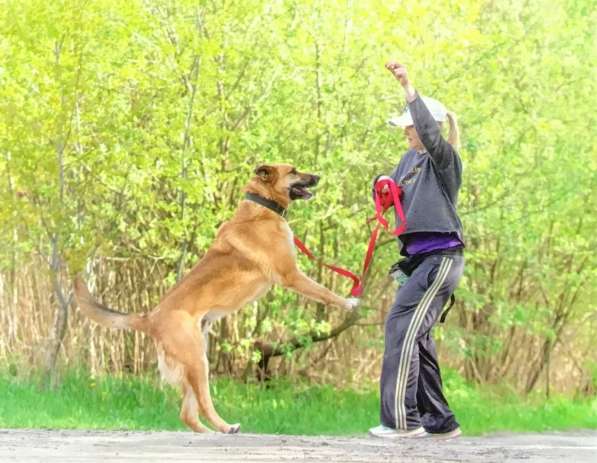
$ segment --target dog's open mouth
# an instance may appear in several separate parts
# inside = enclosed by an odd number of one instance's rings
[[[319,182],[319,177],[314,175],[308,175],[307,173],[308,177],[306,180],[302,180],[291,185],[289,189],[289,195],[291,200],[300,199],[309,199],[314,195],[308,188],[315,186]]]
[[[299,199],[309,199],[314,195],[308,190],[308,186],[303,184],[295,184],[290,187],[290,197],[292,200]]]

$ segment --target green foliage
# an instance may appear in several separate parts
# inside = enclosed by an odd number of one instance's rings
[[[507,372],[515,379],[526,377],[513,368],[495,369],[496,354],[529,353],[519,363],[537,371],[543,368],[543,343],[564,342],[570,326],[581,344],[595,327],[595,169],[594,112],[595,12],[592,1],[410,2],[255,2],[73,1],[8,1],[0,8],[0,171],[3,179],[0,189],[1,270],[12,271],[33,254],[47,256],[57,250],[72,274],[99,256],[138,260],[166,266],[168,284],[203,255],[219,224],[229,217],[255,164],[286,160],[323,176],[315,202],[293,206],[290,226],[318,253],[354,269],[360,268],[368,233],[366,220],[370,213],[370,178],[395,166],[405,146],[402,136],[385,128],[384,119],[403,105],[400,89],[383,68],[384,60],[395,56],[407,64],[417,89],[440,99],[458,114],[463,134],[464,182],[460,205],[468,246],[466,274],[461,285],[457,336],[446,342],[452,351],[469,363],[468,376],[493,381]],[[281,290],[257,306],[265,321],[245,320],[240,341],[227,346],[245,359],[255,358],[247,344],[248,337],[299,335],[328,330],[335,319]],[[384,282],[385,267],[398,257],[389,245],[379,251],[369,295]],[[304,259],[299,265],[338,293],[347,291],[347,284]],[[378,300],[367,300],[365,305],[378,309]]]

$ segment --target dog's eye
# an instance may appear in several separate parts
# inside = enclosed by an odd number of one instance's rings
[[[291,175],[297,175],[298,173],[296,169],[292,169],[290,172]]]

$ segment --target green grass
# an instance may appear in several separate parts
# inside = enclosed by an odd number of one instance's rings
[[[93,378],[79,371],[71,371],[64,376],[59,386],[51,390],[40,389],[36,381],[28,381],[10,376],[8,372],[0,374],[0,428],[73,428],[96,429],[185,430],[178,418],[179,398],[176,390],[169,387],[160,388],[157,379],[130,376]],[[316,435],[320,434],[339,435],[361,434],[378,422],[378,394],[376,385],[371,385],[363,391],[349,390],[337,390],[330,386],[295,384],[288,381],[276,381],[268,388],[221,379],[212,382],[212,396],[221,415],[231,422],[241,422],[243,432]],[[538,431],[589,428],[597,429],[597,398],[575,400],[557,396],[547,401],[537,397],[521,398],[509,392],[474,388],[453,372],[448,372],[445,379],[447,396],[466,435],[474,435],[497,431]]]

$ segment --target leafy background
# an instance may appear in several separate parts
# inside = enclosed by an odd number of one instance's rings
[[[594,394],[597,383],[595,284],[595,112],[596,12],[593,1],[417,1],[411,2],[347,1],[25,1],[3,0],[0,9],[0,231],[0,357],[16,368],[32,364],[52,372],[62,365],[86,364],[94,372],[144,371],[154,367],[151,342],[138,333],[109,332],[81,318],[73,305],[70,280],[75,272],[84,271],[101,301],[126,311],[145,311],[204,254],[218,226],[230,216],[254,167],[263,162],[289,162],[323,176],[314,201],[293,205],[289,225],[317,254],[355,270],[360,268],[370,228],[370,180],[377,174],[390,171],[406,148],[402,134],[388,129],[384,120],[404,105],[400,88],[382,66],[391,57],[406,63],[417,90],[440,99],[460,117],[464,182],[459,207],[467,238],[466,268],[448,324],[435,330],[442,362],[474,381],[488,383],[506,380],[521,392],[539,389]],[[249,378],[271,375],[303,376],[313,381],[350,384],[376,379],[383,350],[383,321],[396,289],[385,273],[398,254],[388,235],[379,246],[362,308],[356,316],[325,308],[280,289],[213,327],[209,361],[215,374]],[[311,276],[339,293],[347,293],[347,283],[306,258],[299,263]],[[259,346],[266,342],[280,353],[265,364]]]

